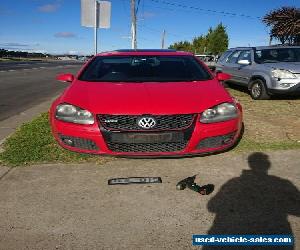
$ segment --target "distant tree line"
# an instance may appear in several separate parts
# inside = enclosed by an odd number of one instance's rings
[[[180,41],[170,45],[169,48],[183,51],[187,51],[192,52],[196,54],[208,54],[219,55],[221,54],[228,49],[229,38],[226,29],[226,27],[221,23],[214,28],[209,28],[207,34],[196,37],[190,42],[191,41]]]
[[[300,8],[292,7],[282,7],[272,11],[267,14],[263,17],[263,21],[266,25],[270,27],[270,43],[274,39],[279,41],[283,44],[300,45]]]
[[[14,57],[31,58],[37,58],[48,57],[52,56],[50,54],[38,53],[31,52],[17,51],[8,50],[4,49],[0,49],[0,58],[7,57]]]

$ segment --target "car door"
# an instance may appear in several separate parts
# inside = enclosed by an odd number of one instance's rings
[[[216,66],[216,72],[226,72],[227,70],[227,66],[226,62],[228,58],[234,51],[233,50],[229,50],[225,52],[224,52],[218,60],[217,59]]]
[[[242,51],[240,50],[236,50],[230,55],[224,63],[223,69],[222,72],[230,74],[231,76],[230,82],[238,82],[238,73],[237,73],[239,65],[237,63],[239,56],[240,55]]]
[[[251,50],[243,50],[240,54],[237,61],[237,66],[235,72],[235,80],[239,83],[243,85],[247,86],[250,78],[251,77],[252,59]],[[245,64],[239,63],[242,59],[244,63],[247,61],[249,61],[249,65]]]

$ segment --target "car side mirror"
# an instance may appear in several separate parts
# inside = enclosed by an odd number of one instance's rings
[[[231,77],[231,75],[226,73],[222,73],[220,72],[216,74],[216,77],[218,81],[225,81],[230,79]]]
[[[63,74],[57,75],[56,80],[63,82],[72,82],[74,79],[75,78],[73,74],[67,73],[65,74]]]
[[[249,65],[252,63],[248,60],[240,60],[239,59],[238,64],[245,65]]]

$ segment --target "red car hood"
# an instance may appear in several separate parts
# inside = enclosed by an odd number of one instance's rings
[[[117,83],[95,82],[87,82],[76,80],[73,83],[63,94],[60,101],[72,104],[87,110],[95,114],[176,114],[199,113],[206,109],[226,101],[233,101],[228,93],[217,80],[213,80],[193,82],[174,82],[160,83],[156,82],[140,83]]]

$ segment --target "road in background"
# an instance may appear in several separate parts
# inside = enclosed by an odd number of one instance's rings
[[[69,64],[69,61],[65,61],[64,64],[58,64],[55,62],[45,66],[45,68],[24,69],[20,69],[13,71],[0,72],[0,121],[1,121],[10,117],[18,114],[40,103],[51,99],[57,95],[69,85],[55,80],[55,76],[60,73],[65,73],[67,72],[76,74],[82,64],[77,63]],[[8,65],[5,63],[1,62],[0,65]]]
[[[48,68],[61,66],[62,67],[69,65],[80,65],[83,63],[82,62],[70,60],[68,61],[47,61],[37,60],[35,61],[1,61],[0,64],[0,72],[7,71],[25,70],[38,69]]]

